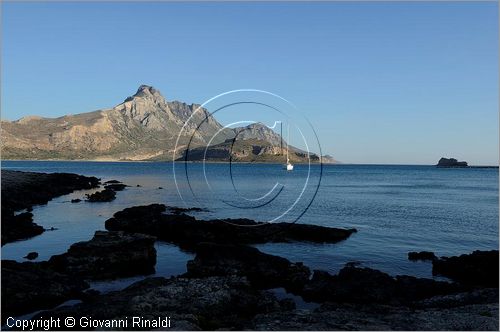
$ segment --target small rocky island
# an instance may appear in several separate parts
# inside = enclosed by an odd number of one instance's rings
[[[437,167],[468,167],[468,163],[465,161],[458,161],[457,159],[453,158],[446,158],[442,157],[438,162]]]

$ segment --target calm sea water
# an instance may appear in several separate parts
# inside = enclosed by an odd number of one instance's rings
[[[405,274],[431,278],[431,264],[427,262],[409,262],[406,257],[409,251],[431,250],[438,255],[457,255],[479,249],[498,249],[499,202],[498,169],[439,169],[429,166],[357,165],[338,165],[316,166],[296,165],[294,172],[288,173],[280,165],[257,164],[206,164],[137,163],[85,162],[48,162],[4,161],[1,169],[44,172],[67,172],[97,176],[104,180],[117,179],[131,186],[118,194],[115,201],[108,203],[69,203],[72,198],[81,198],[90,191],[80,191],[53,200],[46,205],[34,207],[34,221],[47,228],[57,228],[34,238],[5,245],[2,249],[2,259],[14,259],[20,261],[30,250],[39,252],[39,260],[45,260],[53,255],[65,252],[72,243],[90,239],[95,231],[104,229],[104,221],[120,210],[132,206],[154,203],[164,203],[175,206],[204,206],[210,211],[192,214],[201,219],[229,217],[236,218],[244,217],[262,221],[294,221],[327,226],[355,228],[359,231],[346,240],[335,244],[290,243],[257,245],[260,250],[285,257],[293,261],[301,261],[312,268],[336,272],[347,262],[355,261],[365,266],[379,269],[394,275]],[[158,257],[157,274],[166,276],[184,272],[186,263],[193,256],[169,244],[157,242]],[[109,287],[109,283],[101,283],[94,287]]]

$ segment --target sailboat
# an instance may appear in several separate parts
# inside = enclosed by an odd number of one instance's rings
[[[289,152],[288,145],[290,132],[289,134],[289,124],[288,126],[288,135],[287,140],[286,153],[286,157],[287,161],[285,165],[283,165],[285,170],[289,171],[293,171],[294,165],[290,163],[289,156]],[[282,138],[282,122],[281,124],[281,140]],[[282,146],[282,143],[281,144]]]

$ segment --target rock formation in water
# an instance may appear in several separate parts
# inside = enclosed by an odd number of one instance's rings
[[[453,158],[446,158],[442,157],[436,166],[441,167],[467,167],[468,165],[466,161],[457,161],[457,159]]]
[[[80,175],[68,173],[54,173],[50,174],[44,173],[25,172],[6,170],[1,170],[1,192],[2,196],[1,213],[1,229],[2,227],[1,239],[2,245],[16,240],[25,239],[43,233],[45,228],[33,222],[33,215],[30,211],[33,205],[44,204],[55,197],[71,193],[76,190],[96,188],[99,184],[99,179],[95,177],[88,177]],[[26,209],[28,211],[17,214],[14,212]]]

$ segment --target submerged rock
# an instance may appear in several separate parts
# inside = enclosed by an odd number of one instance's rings
[[[106,279],[154,273],[154,267],[156,263],[156,250],[154,247],[155,238],[151,236],[140,234],[131,234],[120,232],[114,232],[96,231],[94,237],[89,241],[74,243],[65,254],[52,256],[48,262],[53,269],[57,271],[86,278],[95,279]]]
[[[408,255],[408,259],[412,261],[423,260],[433,260],[437,258],[435,254],[432,252],[426,251],[422,251],[420,252],[409,252]]]
[[[433,275],[441,275],[464,284],[469,285],[498,288],[499,284],[499,250],[492,250],[490,251],[475,251],[470,254],[464,254],[459,256],[445,257],[441,257],[433,261]]]
[[[309,279],[310,273],[309,268],[300,263],[294,264],[284,258],[263,253],[253,247],[233,245],[220,245],[209,243],[202,243],[197,247],[195,259],[188,262],[186,276],[191,277],[223,276],[238,275],[247,277],[251,283],[256,287],[265,289],[282,287],[290,291],[297,291],[303,288],[303,287]]]
[[[288,242],[297,241],[324,242],[333,243],[344,240],[357,230],[353,229],[342,229],[311,225],[287,223],[261,223],[247,219],[220,219],[204,221],[182,213],[174,214],[163,214],[168,208],[162,204],[153,204],[151,205],[128,208],[114,214],[113,218],[109,219],[105,222],[106,229],[149,234],[156,236],[160,239],[192,249],[200,242],[209,242],[223,244],[251,244],[271,242]]]
[[[121,184],[121,182],[117,180],[109,180],[105,182],[103,183],[105,184]]]
[[[62,303],[70,299],[79,297],[84,289],[88,288],[88,285],[77,276],[69,276],[55,271],[49,268],[46,263],[36,263],[28,262],[20,263],[9,260],[2,260],[1,272],[2,280],[2,294],[1,298],[2,306],[2,320],[4,321],[7,317],[25,314],[42,309],[47,309]]]
[[[114,190],[105,188],[104,190],[96,192],[92,194],[87,194],[87,201],[92,202],[108,202],[113,201],[116,197],[116,193]]]
[[[29,260],[33,260],[37,258],[40,255],[36,252],[32,252],[28,253],[26,256],[22,257],[25,258]]]
[[[202,208],[193,207],[189,208],[173,207],[167,207],[166,209],[169,213],[174,214],[179,214],[189,212],[206,212],[209,210]]]
[[[115,191],[120,191],[124,190],[127,186],[127,185],[120,183],[114,183],[110,184],[104,186],[106,187],[103,188]]]

